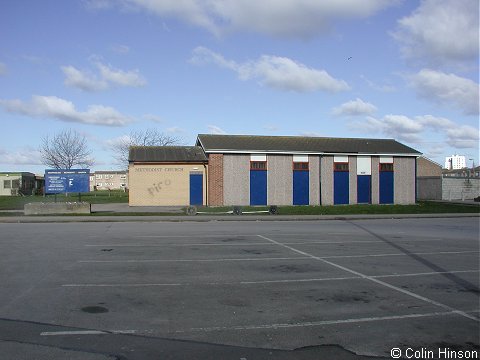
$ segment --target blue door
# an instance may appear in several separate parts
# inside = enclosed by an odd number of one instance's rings
[[[203,175],[201,174],[190,174],[190,205],[203,205]]]
[[[380,204],[393,204],[394,200],[394,180],[392,171],[381,171],[379,175],[380,180],[379,181],[379,200]]]
[[[357,202],[360,203],[370,203],[371,201],[371,176],[369,175],[358,175],[357,178]]]
[[[250,170],[250,205],[267,205],[267,170]]]
[[[309,205],[309,170],[294,170],[293,173],[293,205]]]
[[[334,174],[334,204],[349,204],[349,171],[335,171]]]

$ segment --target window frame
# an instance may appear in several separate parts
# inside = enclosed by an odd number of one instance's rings
[[[309,171],[309,162],[293,162],[292,167],[293,171]],[[296,168],[297,165],[301,167],[300,168]]]
[[[267,169],[267,161],[250,161],[250,170],[253,171],[266,171]],[[256,167],[256,165],[254,164],[262,165],[262,167]]]
[[[349,172],[349,162],[334,162],[334,167],[333,165],[334,171],[335,172]],[[345,168],[340,168],[342,167],[347,167]]]
[[[379,163],[379,172],[393,172],[394,170],[394,164],[392,163]],[[384,169],[387,167],[388,167],[388,169]]]

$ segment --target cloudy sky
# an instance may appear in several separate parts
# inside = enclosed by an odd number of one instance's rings
[[[181,139],[184,145],[193,145],[198,133],[394,138],[418,150],[443,165],[445,156],[457,153],[479,162],[479,0],[181,0],[17,0],[1,2],[0,10],[0,171],[22,171],[43,172],[38,150],[42,138],[65,129],[73,129],[87,137],[95,162],[94,170],[117,169],[110,147],[133,130],[152,128]]]

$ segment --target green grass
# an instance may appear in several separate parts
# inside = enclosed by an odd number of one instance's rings
[[[342,215],[365,214],[418,214],[441,213],[480,213],[480,206],[476,205],[467,205],[422,201],[415,205],[348,205],[326,206],[278,206],[278,215]],[[197,211],[212,214],[225,212],[231,211],[233,207],[199,207]],[[260,207],[242,206],[242,212],[259,211],[263,211],[268,210],[268,207]]]
[[[33,202],[55,202],[55,195],[40,196],[34,195],[36,196],[0,196],[0,210],[23,210],[25,204]],[[85,193],[81,194],[81,200],[93,204],[116,203],[128,203],[128,193],[121,191],[97,191],[95,192]],[[56,198],[58,202],[74,202],[79,201],[78,194],[68,194],[68,197],[64,194],[58,194]]]

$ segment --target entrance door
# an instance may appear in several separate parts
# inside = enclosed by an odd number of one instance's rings
[[[199,174],[191,173],[190,176],[190,205],[203,205],[203,174]]]

